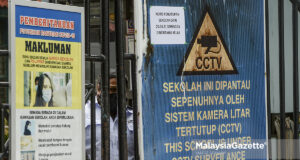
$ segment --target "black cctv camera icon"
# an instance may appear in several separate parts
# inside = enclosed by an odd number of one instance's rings
[[[219,42],[217,40],[217,36],[201,36],[201,39],[197,39],[197,44],[201,44],[203,48],[204,47],[208,47],[207,48],[205,52],[205,54],[208,54],[208,52],[216,53],[217,54],[219,53],[221,48],[220,47],[219,51],[215,52],[209,50],[213,47],[217,47]]]

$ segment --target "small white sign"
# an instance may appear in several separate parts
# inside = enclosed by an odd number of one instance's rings
[[[184,11],[184,7],[174,7],[156,6],[152,6],[150,9],[150,14],[151,36],[151,43],[154,44],[184,44],[186,39],[185,36],[185,22]]]

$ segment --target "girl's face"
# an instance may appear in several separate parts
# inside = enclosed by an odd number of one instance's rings
[[[52,96],[52,89],[51,89],[52,87],[50,81],[46,76],[44,79],[42,94],[42,96],[43,100],[47,103],[51,100]]]
[[[51,89],[52,86],[51,85],[50,80],[46,77],[45,76],[43,86],[43,90],[46,89]]]

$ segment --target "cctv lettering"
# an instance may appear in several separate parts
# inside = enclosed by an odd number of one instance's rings
[[[242,126],[241,123],[222,123],[224,124],[217,125],[213,124],[209,125],[202,125],[188,126],[176,127],[176,136],[178,137],[197,136],[213,135],[217,133],[220,135],[237,133],[241,134],[242,130]]]
[[[222,57],[217,57],[212,56],[208,57],[197,57],[195,61],[197,69],[201,69],[206,70],[208,69],[213,70],[219,70],[221,69]]]
[[[195,61],[197,69],[204,70],[219,70],[221,69],[222,57],[218,56],[207,56],[201,57],[202,56],[195,58]],[[205,51],[204,55],[208,54],[210,51],[211,47],[217,47],[217,36],[202,36],[202,38],[201,39],[197,39],[197,44],[201,44],[202,47],[207,47],[206,51]],[[219,52],[219,51],[215,53],[218,54]]]

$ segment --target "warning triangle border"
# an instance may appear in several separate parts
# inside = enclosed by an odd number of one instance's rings
[[[238,74],[238,73],[237,69],[229,51],[221,33],[220,33],[219,29],[211,12],[208,6],[206,6],[203,12],[204,13],[201,18],[195,31],[196,33],[196,34],[194,33],[191,43],[190,43],[187,51],[185,54],[184,59],[183,59],[179,68],[177,72],[177,76],[194,75],[214,75],[233,74]],[[208,13],[218,34],[219,37],[222,42],[224,48],[231,64],[232,64],[233,70],[229,71],[183,71],[184,65],[187,60],[189,56],[193,46],[204,20],[206,13]]]

